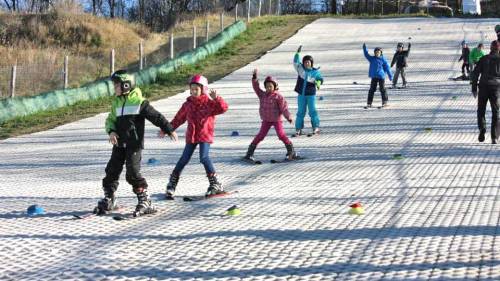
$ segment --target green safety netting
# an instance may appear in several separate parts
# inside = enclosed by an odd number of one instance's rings
[[[0,124],[16,117],[24,116],[45,110],[49,110],[71,105],[79,101],[95,99],[102,97],[109,96],[114,93],[113,86],[109,80],[100,80],[78,88],[62,90],[57,90],[29,97],[17,97],[0,100]],[[213,54],[235,37],[246,30],[246,25],[243,21],[238,21],[223,30],[223,31],[208,41],[193,50],[183,53],[173,60],[169,60],[164,63],[151,66],[138,72],[134,73],[136,79],[137,85],[147,85],[155,82],[158,74],[174,72],[177,67],[184,65],[191,65],[203,59],[209,55]]]

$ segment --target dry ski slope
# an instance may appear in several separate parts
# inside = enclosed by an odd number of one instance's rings
[[[94,280],[186,280],[190,279],[235,280],[500,280],[499,201],[500,155],[497,145],[477,143],[475,100],[471,97],[468,83],[448,80],[459,75],[459,44],[465,38],[472,46],[483,40],[488,43],[493,37],[492,29],[498,20],[428,19],[342,20],[324,18],[308,25],[287,41],[258,60],[212,84],[229,103],[231,110],[217,119],[216,138],[210,153],[226,189],[240,191],[234,196],[192,203],[161,201],[169,174],[181,154],[184,142],[173,143],[155,138],[157,129],[148,124],[142,169],[160,214],[135,220],[115,221],[108,216],[74,221],[71,216],[91,210],[102,195],[100,184],[111,149],[103,130],[105,113],[48,131],[1,141],[0,186],[0,280],[48,280],[71,279]],[[293,139],[297,152],[308,159],[289,164],[269,164],[268,160],[284,157],[285,149],[273,132],[258,147],[255,155],[266,163],[260,166],[250,166],[239,161],[259,127],[258,102],[250,83],[252,68],[259,67],[261,82],[265,75],[275,75],[293,113],[297,112],[295,95],[292,91],[296,77],[290,61],[299,44],[304,45],[303,54],[311,54],[324,74],[326,83],[321,90],[317,102],[321,118],[322,135],[316,137]],[[368,66],[360,49],[365,41],[371,52],[375,46],[382,46],[390,60],[397,41],[407,42],[410,36],[413,45],[407,70],[410,89],[389,91],[390,109],[363,111],[369,81],[367,74]],[[196,154],[182,176],[178,189],[178,195],[202,194],[209,184]],[[170,120],[188,94],[182,94],[154,103]],[[120,203],[131,210],[137,202],[123,176],[118,193]],[[26,217],[25,210],[31,203],[45,207],[46,215]],[[357,201],[364,203],[366,215],[348,215],[348,205]],[[233,217],[223,216],[225,210],[235,204],[240,206],[243,214]],[[160,165],[148,165],[146,160],[155,157]],[[286,132],[293,133],[293,127],[287,123]],[[231,137],[232,131],[239,131],[240,137]],[[393,159],[393,154],[401,154],[404,159]],[[374,104],[381,102],[377,92]],[[185,125],[179,132],[183,137]]]

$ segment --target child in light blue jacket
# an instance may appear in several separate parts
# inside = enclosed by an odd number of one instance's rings
[[[298,94],[297,100],[298,102],[298,107],[295,125],[296,131],[295,136],[299,136],[303,134],[304,123],[304,119],[307,109],[309,110],[309,115],[311,119],[312,127],[312,134],[317,134],[320,132],[319,128],[320,122],[318,113],[316,107],[316,92],[323,83],[323,79],[319,70],[319,68],[314,68],[313,65],[314,61],[311,55],[307,55],[302,58],[302,63],[300,60],[300,54],[302,46],[300,46],[295,54],[293,62],[294,67],[298,75],[295,90]]]

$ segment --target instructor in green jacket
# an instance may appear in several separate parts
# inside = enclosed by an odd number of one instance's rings
[[[484,49],[484,45],[481,43],[475,48],[473,48],[469,55],[469,60],[472,65],[472,69],[478,63],[481,58],[487,54],[483,49]]]

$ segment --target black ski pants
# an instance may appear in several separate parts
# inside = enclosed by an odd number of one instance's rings
[[[490,106],[492,111],[491,132],[491,138],[498,140],[500,130],[499,117],[499,106],[500,86],[495,86],[479,85],[478,102],[477,116],[478,122],[478,126],[480,131],[486,131],[486,120],[485,116],[486,112],[486,107],[489,100]]]
[[[462,73],[465,77],[465,70],[467,70],[467,74],[469,74],[471,70],[470,69],[470,64],[465,62],[462,65]]]
[[[106,175],[103,179],[103,187],[106,192],[114,192],[118,189],[119,179],[124,163],[126,167],[126,180],[133,187],[133,191],[137,194],[138,189],[147,187],[147,183],[140,173],[142,154],[142,148],[133,148],[113,146],[112,155],[105,169]]]
[[[382,102],[384,104],[386,104],[388,100],[387,92],[385,86],[385,79],[376,78],[372,78],[371,83],[371,84],[368,95],[367,104],[370,105],[372,104],[374,96],[374,94],[377,88],[377,84],[378,84],[380,92],[381,92]]]

